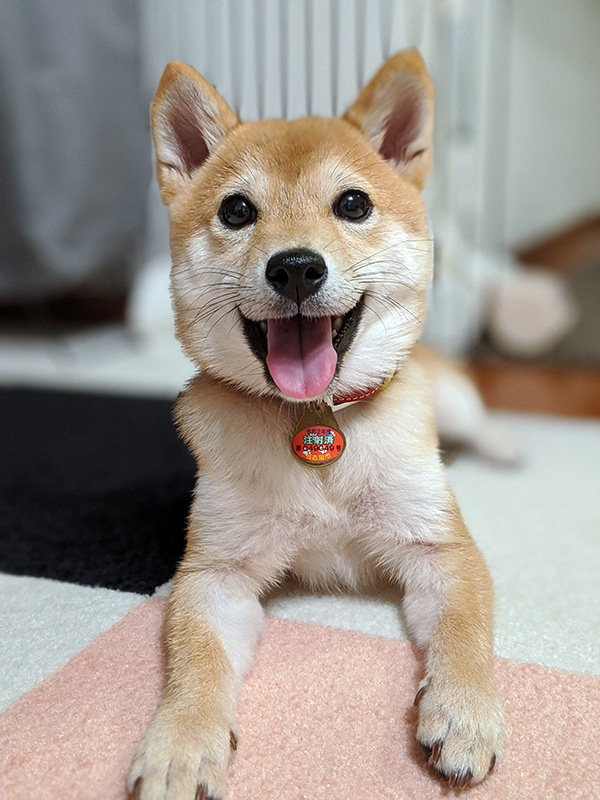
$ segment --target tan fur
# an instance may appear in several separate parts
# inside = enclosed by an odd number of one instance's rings
[[[440,464],[433,401],[436,356],[416,346],[432,264],[428,230],[419,192],[431,161],[432,92],[430,79],[416,50],[391,58],[342,119],[240,123],[210,86],[188,66],[170,64],[157,91],[152,116],[162,196],[169,208],[173,262],[173,294],[178,338],[200,370],[178,400],[175,419],[199,465],[198,483],[190,515],[186,554],[175,579],[167,616],[168,676],[163,699],[131,766],[129,786],[144,800],[193,799],[197,790],[215,799],[223,797],[238,694],[264,623],[259,597],[289,571],[311,586],[359,589],[386,581],[403,588],[405,620],[424,655],[424,676],[419,689],[418,740],[431,751],[430,763],[454,785],[481,781],[503,749],[504,717],[492,679],[492,586],[485,564],[467,531]],[[239,330],[239,313],[257,322],[277,315],[277,300],[264,287],[264,264],[272,252],[304,246],[326,255],[331,276],[310,307],[317,317],[349,312],[364,288],[364,264],[370,271],[364,322],[325,395],[370,387],[395,367],[396,375],[384,392],[335,412],[349,444],[341,460],[319,471],[295,461],[289,446],[301,408],[270,385]],[[375,209],[366,224],[341,223],[331,212],[332,199],[347,188],[357,186],[369,193]],[[218,220],[222,198],[242,193],[259,209],[256,224],[233,232]],[[190,139],[188,118],[182,128],[177,105],[193,97],[199,104],[190,111],[204,139],[181,152]],[[392,105],[405,91],[412,124],[393,138],[385,120],[404,118]],[[380,289],[396,303],[386,308]]]

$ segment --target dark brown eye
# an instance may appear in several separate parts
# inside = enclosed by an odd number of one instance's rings
[[[219,212],[219,218],[227,227],[234,228],[240,228],[256,221],[257,213],[256,209],[248,199],[242,195],[232,195],[224,199],[221,204]]]
[[[333,211],[335,215],[343,219],[354,221],[362,221],[368,217],[373,207],[369,196],[363,191],[356,189],[351,189],[342,193],[336,200],[333,205]]]

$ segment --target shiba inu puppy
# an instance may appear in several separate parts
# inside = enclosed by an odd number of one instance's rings
[[[210,85],[190,67],[173,62],[165,69],[151,111],[160,192],[169,209],[173,265],[172,290],[178,339],[200,370],[177,401],[176,420],[199,465],[198,482],[189,520],[187,550],[174,579],[166,621],[168,672],[163,698],[135,756],[129,775],[129,790],[144,800],[224,798],[227,765],[237,740],[236,701],[263,626],[260,595],[290,572],[310,586],[358,589],[385,583],[397,586],[413,641],[423,652],[424,676],[415,693],[419,717],[417,735],[432,766],[456,788],[484,780],[502,751],[505,735],[503,711],[493,681],[492,587],[488,571],[463,522],[439,459],[428,358],[415,347],[424,314],[425,293],[432,271],[432,246],[420,193],[432,160],[433,90],[419,53],[411,49],[391,57],[342,118],[242,123]]]

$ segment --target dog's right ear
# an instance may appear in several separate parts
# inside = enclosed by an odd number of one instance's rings
[[[416,49],[408,49],[400,52],[388,59],[368,85],[361,91],[356,101],[347,111],[343,118],[361,130],[373,147],[406,179],[422,191],[431,166],[432,156],[433,109],[433,85],[422,58]]]
[[[223,139],[239,122],[238,117],[208,82],[190,66],[177,62],[170,62],[163,73],[151,107],[151,126],[156,155],[156,165],[157,177],[163,202],[168,205],[180,190],[190,179],[194,172],[219,145]]]

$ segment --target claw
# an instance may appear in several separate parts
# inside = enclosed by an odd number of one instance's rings
[[[496,756],[494,753],[492,756],[488,773],[489,774],[493,772],[496,764]]]
[[[432,749],[431,747],[422,743],[420,743],[422,749],[424,753],[427,760],[429,760],[431,755]]]
[[[139,800],[140,793],[142,781],[142,777],[138,777],[135,782],[131,795],[133,799],[134,800]]]
[[[458,776],[456,773],[452,773],[448,778],[448,783],[450,788],[454,788],[457,786],[458,782]]]
[[[196,791],[195,800],[207,800],[207,790],[204,788],[199,786]]]
[[[473,776],[471,772],[467,771],[458,782],[458,789],[461,790],[467,788],[470,784]]]
[[[414,701],[414,705],[415,707],[419,705],[421,699],[427,688],[427,686],[422,686],[418,691],[415,697]]]
[[[439,761],[443,744],[441,741],[436,741],[433,745],[431,749],[431,759],[433,764],[435,764]]]
[[[236,735],[232,729],[230,732],[230,744],[231,750],[236,751],[237,749],[238,744],[238,740]]]

